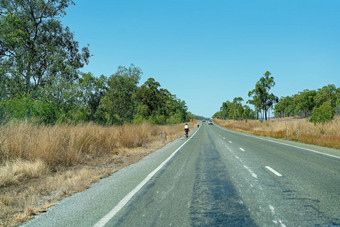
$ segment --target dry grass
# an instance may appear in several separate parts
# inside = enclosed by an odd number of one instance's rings
[[[0,187],[14,184],[18,184],[21,181],[25,179],[37,178],[43,175],[47,172],[48,169],[45,163],[40,160],[35,160],[37,161],[32,162],[21,160],[15,160],[13,161],[6,161],[4,165],[0,166]]]
[[[93,124],[73,125],[37,126],[29,123],[13,122],[0,127],[0,226],[15,226],[29,219],[35,214],[43,211],[58,201],[65,197],[88,188],[93,183],[128,165],[136,162],[147,155],[163,146],[160,142],[160,132],[167,131],[167,141],[170,142],[184,134],[184,124],[163,126],[158,126],[147,124],[105,127]],[[196,127],[197,122],[190,122],[190,128]]]
[[[315,125],[307,120],[309,119],[296,119],[292,118],[272,119],[268,121],[250,120],[244,120],[240,121],[232,120],[221,120],[215,119],[214,121],[218,124],[224,127],[235,130],[253,134],[258,135],[286,139],[286,129],[288,126],[288,139],[305,143],[328,147],[338,149],[340,149],[340,117],[336,116],[333,121],[328,123]],[[297,129],[299,130],[298,139],[297,136]]]
[[[58,166],[70,166],[81,163],[86,163],[87,160],[99,155],[110,154],[118,148],[131,148],[144,146],[150,142],[158,140],[160,131],[166,131],[170,140],[177,137],[183,133],[183,125],[156,126],[145,123],[138,125],[129,125],[106,127],[93,124],[87,124],[74,126],[70,125],[40,126],[36,126],[32,124],[20,122],[13,122],[1,128],[0,141],[0,162],[8,160],[20,159],[30,161],[41,160],[52,169]]]

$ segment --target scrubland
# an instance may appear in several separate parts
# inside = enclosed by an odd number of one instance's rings
[[[253,120],[224,120],[214,119],[215,123],[227,128],[256,135],[258,135],[291,140],[311,144],[333,148],[340,149],[340,116],[336,116],[332,121],[327,123],[321,124],[315,124],[308,121],[308,119],[287,118],[271,119],[267,121]],[[286,131],[288,126],[288,137],[287,139]],[[298,130],[298,138],[297,135],[297,128]]]
[[[184,134],[184,124],[160,126],[145,123],[137,125],[107,126],[101,126],[90,123],[79,125],[61,125],[47,126],[21,122],[12,122],[0,127],[0,226],[15,226],[31,218],[34,214],[45,211],[48,207],[65,197],[88,188],[93,183],[128,165],[138,161],[145,156],[163,146],[160,141],[160,132],[166,132],[168,143]],[[189,123],[190,128],[196,127],[197,121]]]

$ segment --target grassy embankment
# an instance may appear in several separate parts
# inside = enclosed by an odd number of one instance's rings
[[[306,119],[283,118],[281,119],[272,119],[268,121],[250,120],[224,120],[214,119],[215,123],[222,126],[230,129],[248,133],[258,135],[276,138],[286,139],[286,129],[288,126],[288,139],[295,141],[327,147],[338,149],[340,149],[340,117],[336,116],[333,121],[323,124],[319,124],[315,125],[311,123]],[[295,131],[299,128],[298,139],[296,137],[297,132]]]
[[[43,211],[63,198],[72,194],[86,189],[93,183],[128,165],[136,162],[147,155],[163,146],[160,142],[160,131],[167,131],[167,141],[171,141],[183,135],[184,124],[163,126],[158,126],[147,124],[105,127],[93,124],[87,124],[74,126],[70,125],[40,126],[27,123],[12,123],[0,127],[0,226],[15,226],[29,219],[35,214]],[[196,126],[197,122],[190,122],[190,129]]]

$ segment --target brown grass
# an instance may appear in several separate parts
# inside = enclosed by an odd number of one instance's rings
[[[218,124],[222,126],[230,129],[244,132],[252,134],[277,138],[286,139],[286,129],[288,126],[288,139],[305,143],[338,149],[340,149],[340,117],[338,116],[333,119],[333,121],[328,123],[315,125],[307,120],[309,119],[282,118],[280,119],[272,119],[267,121],[251,120],[242,120],[238,121],[234,120],[223,120],[215,119],[214,121]],[[298,137],[297,136],[297,129],[299,130]]]
[[[167,141],[170,142],[184,134],[184,124],[161,126],[151,125],[146,123],[138,125],[129,125],[106,127],[89,123],[75,126],[69,125],[41,126],[22,122],[12,122],[0,128],[0,226],[15,226],[30,219],[34,214],[44,211],[50,206],[65,197],[88,188],[93,183],[128,165],[136,162],[147,155],[163,146],[160,142],[160,132],[167,131]],[[198,122],[189,122],[192,129]]]
[[[35,160],[37,161],[32,162],[21,160],[14,160],[12,161],[7,161],[3,164],[5,165],[0,166],[0,187],[14,184],[18,184],[21,180],[27,179],[36,178],[41,176],[46,173],[48,169],[47,168],[46,164],[40,160]]]

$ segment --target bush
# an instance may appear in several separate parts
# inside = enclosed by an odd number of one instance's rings
[[[314,124],[319,123],[323,123],[331,121],[333,119],[335,110],[333,109],[331,105],[331,101],[327,101],[329,102],[325,102],[319,107],[315,107],[313,110],[312,117],[310,118],[310,122],[313,122]]]
[[[58,119],[60,116],[56,105],[52,103],[47,103],[39,100],[35,100],[31,108],[31,116],[37,118],[39,122],[47,124],[55,124]]]

